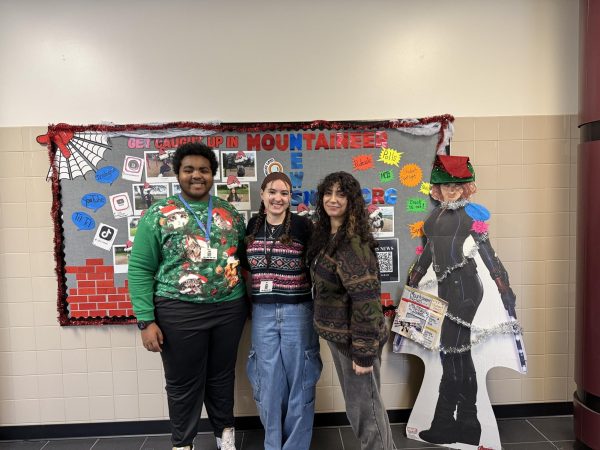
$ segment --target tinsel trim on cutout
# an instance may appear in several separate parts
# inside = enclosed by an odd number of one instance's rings
[[[465,199],[460,200],[447,202],[445,201],[440,202],[440,208],[443,209],[453,210],[457,210],[464,207],[468,204],[469,204],[469,200]]]
[[[471,330],[473,334],[471,338],[471,344],[458,347],[448,347],[436,346],[431,348],[424,346],[424,338],[414,330],[411,334],[411,339],[425,348],[447,354],[463,353],[471,350],[473,346],[485,341],[494,335],[503,334],[507,334],[520,335],[523,330],[519,320],[511,320],[501,323],[489,328],[485,328],[477,327],[448,312],[446,312],[444,317],[459,325]],[[489,239],[488,235],[485,231],[475,243],[473,247],[460,263],[450,267],[437,276],[437,280],[429,280],[418,287],[426,290],[433,288],[439,283],[449,276],[453,271],[466,265],[470,259],[474,259],[479,250],[479,244]],[[452,210],[458,208],[448,208]],[[451,202],[455,204],[460,202]]]
[[[439,275],[437,275],[436,280],[429,280],[419,287],[426,289],[434,288],[442,281],[449,276],[452,271],[465,266],[468,262],[469,259],[473,259],[479,250],[479,243],[486,241],[490,237],[485,232],[475,244],[471,250],[464,258],[461,262],[454,265],[448,268],[443,272]]]
[[[517,335],[521,334],[523,330],[521,325],[518,321],[514,320],[503,322],[489,328],[474,327],[469,323],[449,313],[445,313],[445,317],[453,322],[466,328],[472,329],[471,345],[464,345],[460,347],[444,347],[439,345],[429,348],[424,345],[425,341],[422,335],[414,330],[411,334],[411,339],[429,350],[439,352],[446,354],[457,354],[466,352],[471,350],[473,346],[483,342],[495,335],[504,334],[510,334]]]

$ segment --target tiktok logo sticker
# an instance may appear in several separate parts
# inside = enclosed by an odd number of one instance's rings
[[[116,237],[118,229],[100,222],[94,238],[92,244],[107,251],[111,250],[112,245]]]

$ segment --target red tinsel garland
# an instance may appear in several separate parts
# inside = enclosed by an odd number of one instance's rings
[[[111,132],[144,130],[183,129],[200,129],[218,132],[253,132],[299,130],[324,129],[338,130],[343,129],[365,129],[386,128],[397,129],[414,127],[416,125],[424,125],[439,122],[444,129],[447,124],[454,121],[454,117],[448,114],[424,118],[407,120],[403,119],[371,121],[333,121],[317,120],[309,122],[274,122],[252,123],[219,123],[175,122],[160,124],[90,125],[72,125],[61,123],[48,126],[48,135],[51,137],[58,132],[63,131],[81,132],[88,131]]]

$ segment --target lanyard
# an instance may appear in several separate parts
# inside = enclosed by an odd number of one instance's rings
[[[277,238],[279,237],[280,233],[280,229],[277,230],[276,235],[274,234],[269,237],[274,239],[273,240],[269,253],[267,255],[267,248],[266,244],[267,240],[267,222],[265,218],[264,225],[264,232],[263,243],[264,251],[266,259],[266,268],[268,271],[272,258],[273,250],[277,242]]]
[[[210,234],[212,223],[212,207],[213,205],[212,200],[212,196],[209,196],[208,209],[208,215],[206,228],[204,225],[196,214],[180,193],[178,196],[180,200],[183,204],[186,209],[193,215],[199,227],[205,234],[206,238],[206,242],[210,245]]]

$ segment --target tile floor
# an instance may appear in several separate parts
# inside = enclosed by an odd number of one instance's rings
[[[498,419],[501,442],[504,450],[542,450],[575,449],[572,415],[515,419]],[[171,450],[170,437],[166,435],[154,435],[152,436],[84,438],[72,439],[0,442],[0,450],[133,450]],[[360,450],[359,444],[349,427],[323,427],[314,429],[311,450]],[[263,430],[247,430],[236,432],[237,450],[263,450]],[[425,449],[442,448],[405,438],[404,424],[394,424],[392,427],[395,444],[398,449]],[[196,450],[216,450],[213,434],[199,434],[195,442]]]

